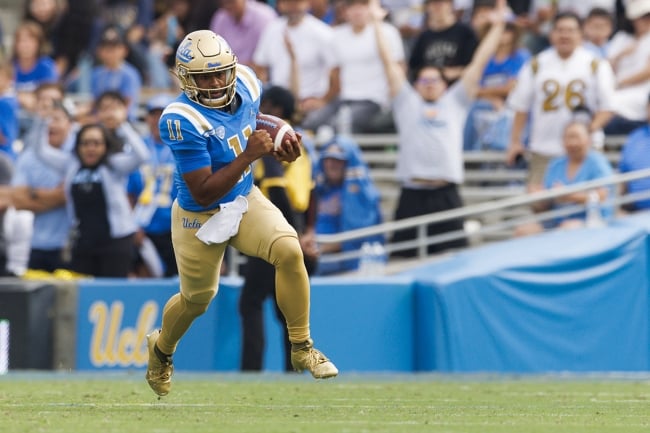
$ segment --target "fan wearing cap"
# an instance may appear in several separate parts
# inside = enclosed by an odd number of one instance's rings
[[[91,78],[91,88],[92,94],[96,98],[107,91],[118,91],[126,100],[128,104],[128,116],[130,120],[135,120],[137,107],[142,86],[142,80],[136,68],[127,62],[128,48],[125,37],[121,29],[116,26],[107,26],[102,32],[97,49],[97,56],[99,64],[93,68]]]
[[[369,171],[358,144],[350,138],[338,135],[325,144],[316,165],[314,175],[316,183],[315,190],[317,201],[317,214],[315,228],[317,235],[333,234],[380,224],[382,221],[379,192],[369,176]],[[384,243],[383,235],[377,235],[366,238],[356,239],[338,244],[324,244],[320,246],[321,253],[329,253],[359,250],[364,242],[377,242]],[[318,275],[332,274],[358,269],[359,259],[350,259],[339,262],[319,262],[317,271]]]
[[[135,236],[135,243],[139,254],[136,263],[136,271],[139,276],[173,276],[178,273],[171,240],[171,212],[172,204],[177,195],[173,177],[175,164],[173,155],[170,149],[161,139],[158,124],[163,111],[174,99],[168,94],[158,94],[149,99],[146,106],[147,112],[145,119],[149,133],[144,139],[151,157],[129,176],[127,188],[139,228]],[[154,245],[156,255],[151,257],[146,253],[151,250],[146,248],[149,241]],[[162,270],[157,264],[162,261]]]

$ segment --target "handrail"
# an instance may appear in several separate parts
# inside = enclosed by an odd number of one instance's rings
[[[417,228],[423,228],[430,224],[460,218],[464,218],[474,215],[501,210],[510,207],[528,205],[539,201],[551,199],[565,195],[605,186],[616,185],[634,180],[650,177],[650,168],[632,172],[615,174],[604,178],[583,182],[567,186],[560,186],[552,189],[505,198],[497,200],[473,204],[459,208],[410,218],[397,221],[392,221],[369,227],[334,234],[318,235],[316,239],[318,243],[338,243],[379,234],[384,234],[398,230]]]
[[[362,134],[353,134],[351,138],[362,147],[369,147],[385,145],[386,146],[395,146],[399,141],[398,133],[364,133]],[[606,135],[604,146],[607,147],[619,147],[627,140],[627,135]],[[316,142],[319,146],[324,143]]]

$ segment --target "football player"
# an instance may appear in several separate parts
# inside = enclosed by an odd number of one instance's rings
[[[286,141],[281,148],[273,151],[273,142],[268,132],[256,129],[256,116],[259,112],[261,84],[251,69],[239,63],[226,40],[209,30],[198,30],[187,35],[177,49],[175,71],[183,91],[163,112],[159,125],[162,140],[170,147],[175,157],[178,194],[172,209],[172,238],[180,279],[180,291],[169,299],[163,310],[162,327],[147,336],[149,357],[146,379],[155,393],[162,397],[170,391],[173,368],[172,357],[179,341],[196,318],[205,312],[217,292],[220,268],[227,245],[231,245],[246,255],[263,258],[275,267],[277,302],[286,320],[288,335],[292,344],[291,363],[297,371],[308,370],[314,378],[329,378],[338,375],[338,369],[327,357],[313,347],[309,324],[310,286],[297,234],[278,209],[254,186],[251,165],[255,160],[271,153],[281,161],[293,162],[300,154],[300,140]]]

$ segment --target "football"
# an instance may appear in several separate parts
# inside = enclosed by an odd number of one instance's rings
[[[298,139],[297,138],[296,134],[291,125],[279,117],[267,114],[259,113],[256,119],[256,130],[264,130],[268,132],[274,143],[274,150],[278,150],[286,140]]]

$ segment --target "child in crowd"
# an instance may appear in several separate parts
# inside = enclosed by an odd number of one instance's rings
[[[137,107],[142,86],[142,80],[136,68],[125,60],[129,52],[122,30],[115,26],[110,26],[105,28],[101,36],[97,50],[97,56],[100,64],[93,68],[91,85],[93,97],[97,98],[106,91],[118,91],[124,98],[128,105],[128,120],[135,120]]]
[[[14,63],[15,85],[21,109],[27,112],[32,112],[37,102],[34,93],[36,89],[40,84],[48,82],[55,82],[59,79],[54,61],[49,57],[43,54],[45,45],[45,37],[42,28],[34,22],[27,21],[20,24],[15,30],[12,59]]]
[[[583,24],[584,44],[585,47],[601,58],[607,58],[607,52],[610,38],[614,30],[613,16],[607,10],[600,8],[594,8],[588,14]]]

